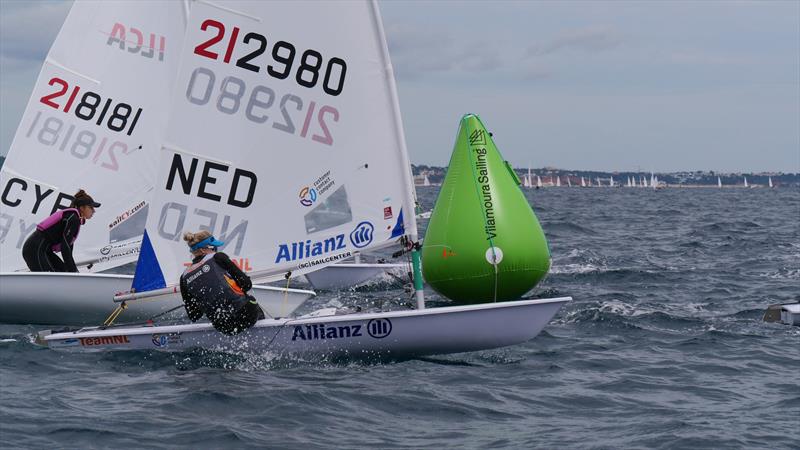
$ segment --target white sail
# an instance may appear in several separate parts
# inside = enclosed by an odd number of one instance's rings
[[[586,187],[585,181],[583,175],[581,178],[581,187]]]
[[[537,175],[537,182],[536,186],[540,188],[542,187],[542,184],[541,177]]]
[[[718,175],[718,187],[722,187],[722,184],[721,179]]]
[[[602,186],[601,181],[600,183],[600,178],[598,177],[596,177],[597,186],[600,187],[598,186]]]
[[[641,186],[644,187],[648,187],[647,180],[645,176],[641,176]]]
[[[526,181],[527,179],[527,183],[526,187],[532,187],[533,183],[532,175],[531,173],[530,162],[527,173],[527,176]]]
[[[771,177],[771,175],[768,179],[768,184],[769,188],[773,188],[774,187],[773,184]]]
[[[569,176],[567,176],[567,179],[566,177],[568,187],[569,187],[573,186],[571,185],[571,181]]]
[[[561,185],[560,177],[556,177],[556,186],[558,187],[562,186]]]
[[[423,186],[430,186],[431,184],[427,174],[425,174],[424,177]]]
[[[182,2],[165,2],[157,15],[139,1],[90,2],[76,1],[46,58],[0,174],[2,209],[0,216],[0,271],[15,271],[26,267],[21,255],[22,244],[38,223],[58,208],[68,207],[73,193],[82,188],[103,204],[82,229],[73,255],[76,262],[93,262],[95,271],[136,260],[146,216],[152,209],[148,199],[153,186],[166,114],[166,101],[170,93],[184,33],[185,22]]]
[[[201,1],[193,5],[171,107],[166,142],[162,149],[153,207],[146,225],[166,284],[174,283],[190,255],[180,235],[189,230],[208,229],[227,244],[223,250],[254,275],[279,277],[290,271],[295,275],[323,267],[354,254],[393,243],[402,235],[416,236],[412,184],[392,72],[376,4],[364,2],[265,2],[229,1],[223,7]]]
[[[612,187],[614,186],[614,181],[613,176],[610,176],[609,186]]]
[[[746,177],[744,177],[744,187],[749,187]]]

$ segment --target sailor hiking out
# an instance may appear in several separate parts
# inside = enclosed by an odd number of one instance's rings
[[[232,262],[225,253],[217,252],[217,248],[225,243],[215,239],[208,230],[195,233],[185,233],[184,238],[190,248],[193,257],[192,264],[185,269],[180,279],[180,289],[188,317],[195,322],[205,315],[217,331],[225,334],[235,335],[253,326],[257,321],[265,318],[264,312],[257,303],[254,297],[245,293],[253,287],[250,278]]]
[[[24,243],[22,251],[24,260],[31,272],[78,272],[73,256],[73,247],[82,226],[86,220],[91,219],[96,208],[100,207],[100,203],[95,202],[82,188],[74,196],[69,208],[58,210],[38,224],[33,232]],[[56,255],[59,251],[61,255],[61,259]]]

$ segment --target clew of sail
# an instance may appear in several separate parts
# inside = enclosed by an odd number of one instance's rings
[[[85,225],[73,256],[79,264],[93,264],[93,271],[106,269],[136,260],[147,216],[151,210],[149,196],[153,186],[166,115],[163,105],[171,90],[171,82],[177,69],[178,53],[183,37],[184,12],[181,2],[166,2],[158,15],[134,0],[100,3],[76,1],[46,58],[0,174],[3,209],[0,215],[0,271],[9,272],[26,268],[21,253],[22,244],[38,223],[54,211],[68,206],[75,192],[82,187],[103,205]]]
[[[182,237],[185,231],[209,230],[226,245],[222,249],[249,274],[265,281],[316,270],[361,252],[395,243],[402,235],[416,236],[413,205],[413,185],[404,141],[392,71],[375,2],[267,2],[229,1],[223,7],[201,1],[193,5],[171,105],[165,143],[161,150],[157,180],[147,227],[159,268],[167,284],[175,283],[190,256]]]

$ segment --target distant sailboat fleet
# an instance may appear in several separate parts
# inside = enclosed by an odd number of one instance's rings
[[[623,181],[616,181],[613,174],[606,179],[595,175],[593,183],[592,177],[572,175],[552,175],[548,174],[544,175],[535,174],[529,167],[521,179],[521,187],[525,188],[562,187],[616,187],[662,189],[669,187],[679,188],[684,187],[743,187],[748,188],[763,187],[764,185],[755,185],[749,182],[746,176],[742,176],[737,184],[735,178],[732,183],[723,185],[722,176],[717,176],[716,184],[699,184],[683,183],[669,184],[661,179],[652,171],[649,177],[645,175],[626,175]],[[772,177],[768,175],[766,187],[775,188]]]
[[[691,178],[676,182],[672,181],[668,182],[661,180],[655,172],[651,172],[649,176],[640,173],[627,175],[623,172],[616,181],[614,174],[609,174],[607,178],[593,174],[590,176],[571,173],[554,173],[554,169],[533,169],[529,166],[522,170],[516,169],[519,174],[520,186],[525,189],[535,189],[557,187],[603,187],[663,189],[669,187],[679,188],[684,187],[730,188],[741,187],[749,188],[764,187],[774,188],[778,186],[773,181],[772,176],[766,175],[766,184],[761,177],[757,184],[753,184],[745,175],[725,175],[724,184],[722,176],[711,173],[711,180],[716,176],[716,183],[709,180],[707,175],[704,182],[692,183]],[[429,177],[434,177],[437,181],[441,175],[435,170],[430,171],[426,168],[415,177],[415,183],[419,186],[437,186],[441,183],[431,181]]]

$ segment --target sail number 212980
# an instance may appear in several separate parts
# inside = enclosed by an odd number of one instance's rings
[[[280,40],[272,43],[270,63],[266,65],[266,73],[271,77],[277,79],[287,79],[294,71],[294,78],[297,84],[306,88],[314,88],[321,81],[322,90],[327,94],[333,96],[340,95],[344,87],[347,68],[346,62],[342,58],[332,57],[326,60],[321,53],[313,49],[306,49],[300,55],[294,45],[286,41]],[[201,25],[201,31],[214,33],[212,37],[194,47],[194,54],[217,61],[221,56],[224,63],[231,63],[234,50],[245,45],[247,53],[235,60],[236,66],[249,71],[259,73],[262,68],[257,59],[268,50],[269,41],[264,35],[254,32],[244,32],[238,27],[233,27],[226,39],[226,27],[222,22],[207,18]]]

